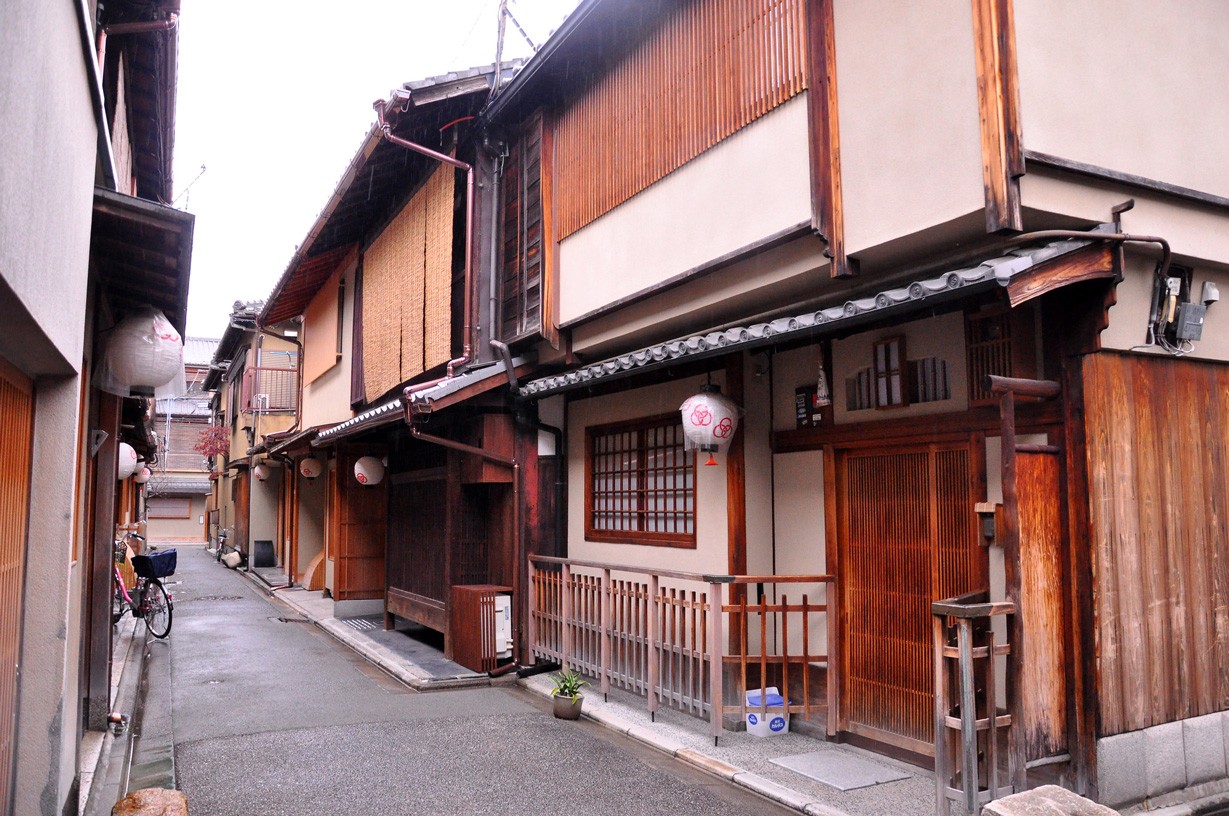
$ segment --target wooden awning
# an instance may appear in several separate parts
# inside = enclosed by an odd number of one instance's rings
[[[185,331],[194,223],[195,216],[166,206],[96,187],[91,238],[91,265],[99,273],[103,295],[114,310],[116,321],[140,309],[151,306],[160,310],[183,336]]]

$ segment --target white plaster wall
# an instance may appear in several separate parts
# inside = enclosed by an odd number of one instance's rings
[[[565,323],[762,239],[810,221],[811,215],[805,93],[799,95],[560,242],[560,320]]]
[[[962,313],[956,312],[932,318],[877,329],[833,342],[834,402],[836,423],[893,419],[966,410],[968,401],[967,366],[964,338],[964,319]],[[873,408],[851,412],[846,410],[847,393],[845,379],[858,370],[873,365],[873,344],[877,341],[898,334],[905,334],[905,352],[909,360],[936,357],[946,360],[950,392],[950,399],[881,410]],[[792,385],[788,391],[792,401],[793,389]]]
[[[311,480],[298,476],[298,571],[302,573],[314,557],[324,549],[324,524],[327,480],[322,477]]]
[[[1165,354],[1163,350],[1140,348],[1146,339],[1146,331],[1151,312],[1152,286],[1156,259],[1136,254],[1128,254],[1124,278],[1117,286],[1117,303],[1109,310],[1109,327],[1101,334],[1102,348],[1128,350],[1133,349],[1147,353]],[[1199,359],[1218,360],[1229,360],[1229,300],[1210,305],[1206,316],[1201,341],[1195,342],[1188,356]],[[1195,301],[1199,302],[1204,281],[1215,282],[1224,298],[1229,299],[1229,272],[1204,266],[1194,266],[1192,294]]]
[[[81,364],[93,190],[97,151],[97,131],[76,14],[82,13],[75,2],[0,3],[0,75],[6,78],[0,89],[0,243],[0,313],[5,327],[0,333],[0,354],[26,373],[69,374]]]
[[[1013,3],[1019,72],[1023,143],[1026,148],[1229,197],[1229,162],[1225,161],[1226,133],[1229,129],[1229,94],[1224,92],[1225,77],[1229,74],[1229,10],[1221,0],[1189,0],[1172,6],[1149,0],[1101,0],[1073,3],[1058,0],[1017,0]]]
[[[270,461],[266,460],[262,462],[269,467],[269,477],[262,482],[252,477],[249,482],[251,494],[250,499],[249,556],[255,553],[255,540],[268,540],[274,542],[276,551],[278,498],[283,469]]]
[[[806,451],[773,456],[774,523],[775,529],[774,568],[765,571],[779,574],[823,574],[827,572],[825,539],[826,531],[823,451]],[[777,587],[778,593],[786,595],[791,602],[800,601],[804,593],[810,602],[826,600],[826,586],[815,584],[782,584]],[[827,628],[823,616],[816,615],[810,622],[810,652],[823,654],[827,648]],[[790,652],[800,654],[802,642],[800,626],[791,632]]]
[[[320,425],[337,423],[350,418],[353,414],[350,405],[353,346],[353,322],[355,298],[354,284],[356,264],[351,264],[344,274],[346,298],[342,316],[342,358],[338,363],[311,382],[304,384],[300,427],[305,429]],[[305,333],[304,342],[317,342],[319,338],[311,338]],[[326,338],[325,342],[335,342],[335,338]]]
[[[971,4],[963,0],[933,0],[923,3],[903,3],[892,0],[837,0],[833,8],[846,250],[852,253],[943,223],[984,207],[978,103]]]
[[[1122,215],[1123,230],[1132,234],[1161,236],[1168,241],[1176,257],[1191,262],[1204,262],[1221,266],[1229,265],[1229,219],[1220,211],[1109,183],[1093,183],[1040,168],[1020,178],[1022,203],[1029,209],[1061,214],[1092,223],[1108,222],[1112,218],[1111,207],[1133,198],[1136,206]],[[1130,245],[1137,251],[1146,245]]]
[[[685,399],[698,392],[705,379],[701,376],[687,379],[575,402],[569,404],[567,433],[568,455],[568,557],[575,559],[654,569],[725,574],[728,570],[728,531],[726,511],[726,471],[724,457],[718,457],[719,465],[714,467],[697,466],[696,509],[697,547],[693,549],[590,541],[585,538],[585,429],[590,426],[675,412]],[[714,382],[720,384],[721,377],[714,375]]]
[[[38,464],[32,472],[22,624],[21,675],[17,715],[15,813],[59,813],[76,774],[77,728],[83,717],[76,682],[81,644],[80,617],[70,617],[71,612],[80,610],[83,577],[78,567],[70,567],[75,519],[72,503],[64,500],[73,494],[77,459],[74,441],[77,437],[80,379],[76,377],[43,377],[35,382],[35,418],[32,460]]]
[[[176,540],[204,542],[205,536],[205,527],[203,520],[205,513],[205,495],[188,497],[191,503],[189,518],[183,519],[153,518],[148,519],[147,538],[153,542]]]

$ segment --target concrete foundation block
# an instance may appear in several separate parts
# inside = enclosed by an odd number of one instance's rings
[[[1184,726],[1180,720],[1143,729],[1147,781],[1147,795],[1152,797],[1184,788],[1187,784],[1183,736]]]
[[[982,816],[1117,816],[1117,812],[1109,807],[1093,802],[1059,786],[1049,785],[1011,795],[988,803],[982,810]]]
[[[1097,744],[1097,757],[1098,795],[1100,802],[1111,807],[1117,807],[1142,801],[1147,795],[1144,737],[1144,731],[1136,731],[1100,739]]]
[[[1183,735],[1187,785],[1195,785],[1224,778],[1227,774],[1225,744],[1224,715],[1219,713],[1183,720]]]

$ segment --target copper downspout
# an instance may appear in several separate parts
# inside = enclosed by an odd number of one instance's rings
[[[1034,241],[1054,239],[1065,239],[1111,241],[1117,243],[1154,243],[1159,245],[1162,251],[1161,264],[1157,274],[1163,278],[1168,272],[1171,259],[1171,250],[1168,241],[1161,237],[1145,235],[1136,235],[1117,232],[1103,232],[1055,229],[1024,233],[1006,239],[1008,245],[1027,243]]]
[[[108,36],[161,31],[171,31],[177,27],[178,14],[170,13],[166,20],[126,23],[120,23],[99,28],[97,39],[97,55],[100,72],[105,71],[105,61]]]
[[[388,100],[379,100],[374,103],[378,118],[378,127],[384,138],[390,142],[466,172],[467,176],[466,197],[465,253],[463,275],[463,308],[462,355],[448,363],[445,376],[434,380],[409,386],[403,392],[408,422],[410,399],[414,393],[429,388],[454,377],[458,368],[470,362],[473,354],[472,285],[472,257],[473,224],[475,212],[474,182],[474,170],[472,166],[455,158],[394,135],[391,124],[386,121],[386,114],[396,107],[399,100],[409,101],[408,92],[397,92]]]

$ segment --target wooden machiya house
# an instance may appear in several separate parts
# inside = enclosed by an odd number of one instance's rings
[[[1219,291],[1229,284],[1229,166],[1218,147],[1229,118],[1229,98],[1212,90],[1229,63],[1229,12],[1211,1],[1160,16],[1144,2],[1064,4],[1045,0],[967,0],[922,4],[828,0],[707,0],[631,3],[588,0],[483,111],[480,121],[507,144],[498,184],[534,197],[500,200],[501,274],[540,282],[543,323],[535,373],[516,382],[517,397],[563,431],[563,488],[542,491],[563,500],[567,558],[532,558],[522,649],[582,669],[603,689],[616,685],[710,719],[716,736],[744,714],[743,691],[776,684],[788,696],[794,727],[939,765],[938,803],[990,796],[1052,780],[1117,806],[1226,780],[1224,712],[1229,706],[1227,515],[1229,511],[1229,341]],[[738,429],[712,460],[686,450],[680,405],[712,384],[739,407]]]
[[[525,552],[557,552],[545,537],[538,482],[554,483],[552,432],[512,400],[511,383],[529,369],[522,350],[542,336],[540,283],[515,279],[510,283],[492,275],[491,258],[502,255],[488,197],[518,198],[523,190],[492,185],[493,167],[516,162],[476,121],[497,75],[509,80],[517,64],[466,70],[405,84],[377,106],[376,123],[264,306],[259,324],[271,333],[296,325],[303,348],[301,407],[294,426],[264,439],[267,455],[283,463],[278,555],[291,581],[329,593],[338,615],[384,613],[389,627],[401,618],[444,633],[446,654],[476,669],[494,667],[494,651],[483,649],[478,616],[463,614],[467,604],[505,594],[520,600],[527,567]]]

